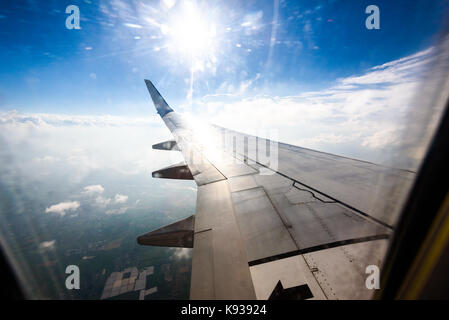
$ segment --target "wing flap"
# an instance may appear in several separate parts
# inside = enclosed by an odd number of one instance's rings
[[[246,250],[234,213],[233,205],[227,181],[219,181],[198,187],[197,202],[197,209],[195,219],[195,232],[194,249],[192,261],[192,273],[190,297],[194,299],[255,299],[255,293],[247,261]]]
[[[250,261],[276,255],[291,251],[297,250],[297,246],[288,231],[286,226],[278,214],[264,191],[261,187],[232,192],[232,197],[238,224],[246,245],[248,261]]]

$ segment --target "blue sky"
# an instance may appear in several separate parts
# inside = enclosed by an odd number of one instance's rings
[[[362,73],[371,67],[415,53],[429,47],[434,40],[447,6],[447,1],[376,1],[381,13],[381,30],[369,30],[365,28],[365,8],[373,1],[212,1],[194,2],[200,18],[213,23],[215,28],[212,66],[195,72],[191,83],[191,63],[187,53],[182,50],[172,50],[163,46],[176,47],[179,43],[163,32],[161,25],[166,24],[169,29],[173,19],[187,1],[28,1],[2,1],[0,8],[0,60],[0,110],[14,109],[26,112],[44,112],[70,114],[101,114],[142,115],[154,110],[145,110],[144,103],[148,101],[142,78],[150,78],[174,107],[185,102],[192,87],[192,99],[223,92],[224,84],[230,92],[237,90],[243,81],[252,81],[245,95],[265,94],[283,96],[329,87],[336,79]],[[69,30],[65,28],[65,7],[70,4],[78,5],[81,12],[81,30]],[[210,62],[210,57],[201,56],[202,60]],[[180,19],[187,17],[181,14]]]

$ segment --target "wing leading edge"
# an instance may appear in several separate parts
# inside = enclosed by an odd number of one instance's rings
[[[391,192],[396,178],[408,184],[412,179],[412,173],[284,144],[214,126],[199,127],[190,123],[168,105],[150,81],[145,79],[146,84],[158,113],[172,133],[178,150],[182,152],[192,177],[198,185],[197,208],[194,220],[192,273],[190,297],[194,299],[263,299],[292,296],[314,299],[369,298],[373,292],[365,287],[365,270],[368,265],[381,265],[394,222],[386,212],[368,200],[376,194]],[[169,243],[179,243],[170,239]]]

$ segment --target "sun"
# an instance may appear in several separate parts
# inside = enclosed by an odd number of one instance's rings
[[[166,27],[165,31],[167,39],[167,46],[180,57],[186,58],[190,61],[192,68],[201,69],[210,61],[215,59],[215,51],[218,45],[217,32],[216,24],[207,14],[208,12],[194,3],[190,2],[184,2],[170,18]]]
[[[193,55],[200,55],[201,52],[208,51],[214,44],[216,33],[215,25],[204,17],[202,15],[193,5],[187,5],[183,11],[176,18],[173,26],[170,30],[170,35],[175,43],[179,46],[179,49]]]

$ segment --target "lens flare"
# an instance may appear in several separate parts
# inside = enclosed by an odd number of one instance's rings
[[[179,56],[189,59],[191,64],[191,69],[196,70],[202,70],[210,61],[214,61],[215,57],[215,51],[218,45],[217,36],[217,28],[215,22],[208,16],[204,10],[197,5],[191,2],[184,2],[178,9],[176,13],[172,15],[166,27],[166,31],[168,46]]]

